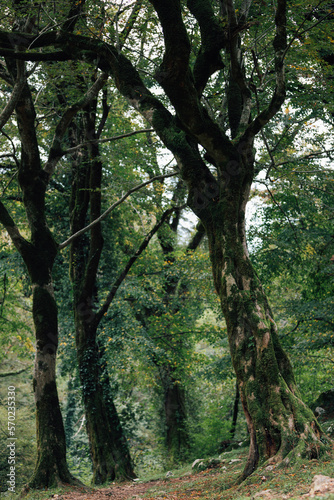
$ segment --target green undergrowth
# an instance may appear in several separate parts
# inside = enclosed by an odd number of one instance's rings
[[[189,477],[187,481],[180,483],[166,482],[163,489],[166,493],[165,497],[159,496],[159,487],[155,487],[141,497],[147,500],[175,499],[179,500],[186,499],[221,500],[245,500],[250,498],[293,499],[298,499],[309,493],[314,476],[319,474],[334,477],[334,456],[319,460],[301,460],[294,465],[283,467],[265,465],[259,468],[245,481],[241,485],[235,486],[235,482],[242,471],[247,457],[247,450],[235,450],[220,456],[222,464],[219,468],[209,469]],[[316,498],[334,499],[334,494],[329,494]]]

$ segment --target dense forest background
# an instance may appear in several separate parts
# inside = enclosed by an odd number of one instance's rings
[[[298,394],[311,409],[320,394],[333,388],[333,283],[334,249],[333,216],[333,3],[320,1],[287,5],[282,1],[173,1],[166,12],[163,1],[93,2],[15,2],[10,6],[2,2],[0,41],[1,115],[0,162],[1,204],[0,274],[1,446],[7,448],[7,387],[16,387],[16,487],[42,487],[55,483],[46,464],[67,449],[67,459],[55,475],[66,483],[69,478],[97,484],[167,470],[194,459],[218,455],[225,450],[254,443],[251,428],[261,429],[264,405],[253,410],[251,383],[261,376],[260,354],[266,347],[264,330],[272,335],[280,376],[295,395],[294,385],[280,363],[275,337],[291,362]],[[283,424],[278,441],[270,450],[257,439],[258,454],[251,455],[243,477],[248,476],[262,459],[281,454],[282,459],[295,448],[303,433],[301,420],[294,425],[295,442],[284,452]],[[320,432],[309,415],[290,401],[282,408],[273,403],[277,416],[301,415],[311,426],[318,453],[333,429],[325,424]],[[7,491],[7,455],[0,458],[1,489]],[[238,286],[240,295],[228,294],[229,272]],[[55,369],[56,381],[47,377],[47,390],[41,375]],[[64,431],[64,442],[56,449],[49,445]],[[249,282],[251,300],[239,298],[246,289]],[[60,415],[49,415],[59,399]],[[254,367],[254,376],[244,377],[248,366]],[[266,325],[258,330],[257,313]],[[248,253],[240,254],[247,239]],[[315,455],[312,443],[308,455]]]

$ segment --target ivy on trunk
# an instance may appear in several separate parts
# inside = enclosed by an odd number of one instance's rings
[[[76,337],[77,358],[86,418],[86,427],[89,440],[93,467],[93,483],[102,484],[115,479],[123,480],[135,477],[128,446],[111,394],[106,361],[101,359],[101,347],[98,342],[98,329],[99,323],[96,319],[94,308],[97,296],[97,276],[103,245],[103,240],[100,223],[93,226],[89,235],[85,234],[73,240],[70,247],[70,273],[73,289],[73,300]],[[99,157],[99,151],[97,143],[90,143],[72,156],[72,190],[70,208],[71,232],[75,233],[84,227],[88,217],[92,223],[101,215],[101,195],[102,163]],[[97,102],[95,98],[83,111],[70,128],[72,147],[95,138]]]

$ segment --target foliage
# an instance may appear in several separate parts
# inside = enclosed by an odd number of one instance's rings
[[[263,187],[256,192],[262,203],[257,212],[257,221],[249,230],[251,239],[252,257],[260,275],[263,284],[269,292],[280,328],[281,338],[295,361],[295,371],[299,385],[307,401],[314,400],[319,390],[331,387],[334,333],[333,332],[333,262],[334,244],[332,230],[333,183],[334,179],[332,169],[323,167],[316,159],[307,161],[307,173],[302,170],[287,172],[273,182],[268,179]],[[319,360],[323,368],[319,372]]]

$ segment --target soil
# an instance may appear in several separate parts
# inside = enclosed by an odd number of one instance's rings
[[[154,500],[177,500],[180,498],[188,498],[181,495],[171,493],[165,490],[183,490],[182,486],[189,485],[189,480],[194,481],[197,479],[203,480],[203,473],[197,473],[178,478],[169,478],[165,480],[154,480],[143,483],[131,482],[118,484],[114,484],[105,488],[101,488],[97,490],[81,489],[73,489],[70,493],[56,494],[49,497],[50,499],[65,500],[138,500],[144,498],[149,500],[149,490],[154,490]]]

